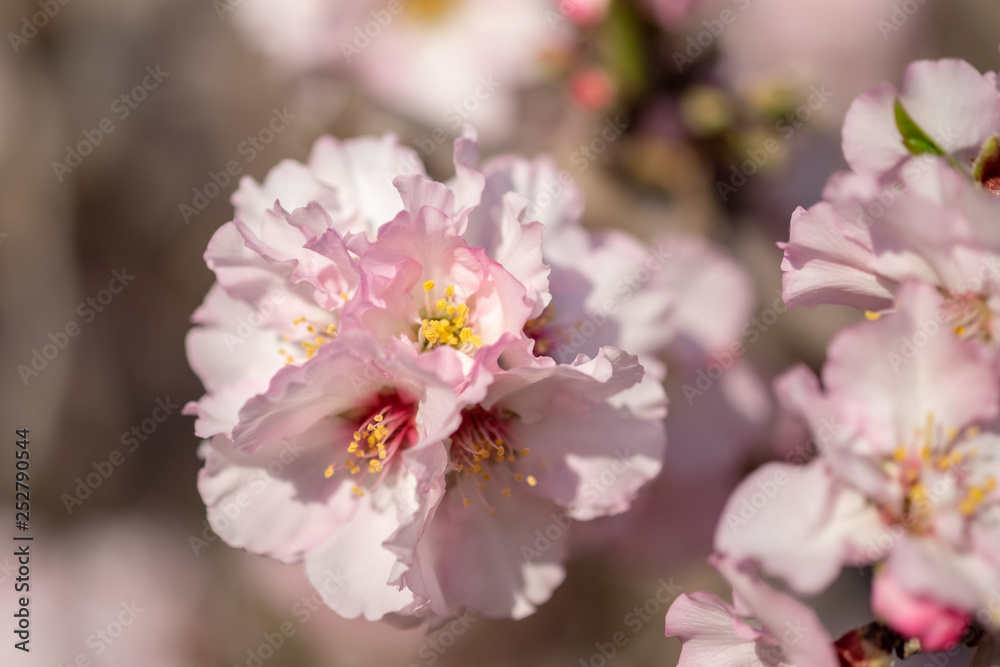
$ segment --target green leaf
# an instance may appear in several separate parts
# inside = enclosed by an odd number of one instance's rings
[[[896,124],[902,136],[904,145],[911,154],[916,155],[927,153],[938,155],[945,155],[945,151],[938,146],[911,118],[897,99],[894,107]]]

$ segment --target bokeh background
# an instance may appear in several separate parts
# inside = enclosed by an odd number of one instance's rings
[[[795,361],[820,364],[828,337],[857,315],[837,308],[778,310],[775,324],[759,329],[739,368],[693,409],[671,380],[670,448],[663,482],[642,497],[632,518],[579,529],[566,582],[537,614],[520,622],[476,619],[434,631],[340,619],[315,601],[301,571],[229,548],[210,531],[196,487],[198,441],[180,407],[203,392],[183,352],[188,320],[214,279],[200,258],[212,233],[230,217],[235,178],[213,190],[208,184],[233,160],[258,181],[281,159],[305,160],[316,137],[393,133],[419,150],[433,176],[449,178],[456,103],[483,138],[484,153],[550,154],[582,187],[588,227],[624,229],[646,240],[670,231],[713,243],[750,285],[745,304],[704,298],[705,320],[748,322],[773,308],[780,283],[780,249],[793,209],[816,201],[829,174],[842,166],[838,133],[845,109],[860,91],[883,78],[898,83],[905,63],[918,58],[961,57],[983,70],[997,70],[1000,6],[988,0],[844,0],[567,1],[403,0],[399,22],[424,22],[402,49],[390,50],[392,23],[348,65],[339,38],[370,20],[366,2],[249,0],[10,0],[0,8],[5,45],[0,46],[0,362],[3,540],[13,535],[14,429],[31,429],[32,654],[12,651],[14,547],[0,546],[3,665],[227,666],[510,665],[537,666],[673,665],[680,645],[662,636],[665,607],[679,590],[722,589],[704,562],[725,494],[753,466],[809,447],[802,429],[772,409],[768,380]],[[848,573],[817,605],[834,634],[865,620],[865,572]],[[459,5],[482,5],[477,23],[457,30],[476,38],[449,42],[433,31]],[[303,6],[350,5],[357,20],[327,34]],[[731,192],[733,171],[770,137],[778,148]],[[291,119],[259,152],[244,143],[267,127],[277,110]],[[497,76],[497,91],[470,105],[469,76]],[[691,464],[704,451],[726,451],[724,471]],[[78,162],[66,154],[83,141],[94,145]],[[622,129],[611,141],[593,144],[609,124]],[[476,49],[476,58],[446,49]]]

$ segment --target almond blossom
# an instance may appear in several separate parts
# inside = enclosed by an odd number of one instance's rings
[[[833,175],[824,193],[824,201],[793,213],[789,241],[783,247],[784,297],[789,305],[843,304],[875,312],[891,309],[901,284],[908,280],[919,280],[940,287],[948,302],[949,325],[960,335],[991,342],[1000,305],[998,241],[993,222],[1000,211],[991,180],[997,163],[1000,128],[1000,97],[993,73],[982,75],[962,60],[920,61],[909,66],[901,91],[884,82],[866,91],[853,103],[843,127],[844,154],[854,171]]]
[[[283,162],[260,185],[246,178],[234,198],[238,216],[214,235],[205,256],[218,281],[194,317],[197,326],[188,337],[189,358],[209,392],[186,410],[196,415],[205,466],[198,481],[212,527],[230,544],[289,563],[302,561],[317,591],[335,570],[346,582],[323,599],[345,617],[447,616],[465,609],[491,617],[524,617],[545,601],[564,576],[565,543],[538,544],[536,534],[550,527],[626,511],[639,489],[659,472],[664,446],[665,396],[655,374],[650,382],[639,359],[610,344],[588,349],[560,362],[537,353],[531,321],[553,303],[541,243],[544,224],[527,216],[529,202],[516,191],[492,185],[477,167],[474,133],[456,141],[456,178],[447,185],[430,180],[391,139],[319,140],[307,165]]]
[[[922,641],[926,650],[937,650],[956,643],[973,617],[995,631],[999,619],[979,613],[989,608],[990,594],[1000,583],[1000,568],[995,558],[1000,494],[997,490],[999,435],[985,430],[997,418],[998,384],[991,353],[947,330],[947,301],[934,287],[910,281],[899,288],[899,311],[876,322],[863,322],[842,332],[831,343],[821,382],[803,365],[792,369],[777,381],[776,390],[785,407],[808,423],[819,444],[819,456],[802,467],[771,462],[752,473],[733,494],[716,530],[716,549],[728,558],[757,561],[766,573],[782,578],[799,593],[814,594],[826,588],[846,565],[876,565],[873,611],[900,633],[909,632]]]

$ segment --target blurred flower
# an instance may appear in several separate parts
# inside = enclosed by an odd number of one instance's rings
[[[906,25],[901,28],[892,22],[900,4],[894,0],[812,0],[807,3],[790,0],[734,0],[721,3],[723,9],[707,15],[705,27],[716,33],[722,55],[721,72],[734,88],[751,97],[793,87],[808,95],[811,86],[821,86],[832,92],[829,102],[813,111],[821,123],[830,126],[839,122],[850,100],[873,81],[893,76],[912,57],[933,17],[934,13],[921,6],[916,12],[905,15]]]
[[[513,127],[518,91],[544,78],[547,58],[568,48],[572,29],[554,0],[509,0],[501,4],[484,0],[365,0],[359,3],[342,0],[296,0],[290,3],[273,0],[245,0],[235,12],[235,20],[259,48],[283,65],[294,70],[317,69],[343,71],[385,105],[432,126],[458,131],[465,120],[477,126],[486,137],[501,137]],[[570,17],[590,15],[591,11],[580,6]]]
[[[28,598],[30,637],[27,653],[14,649],[15,633],[0,651],[5,664],[44,667],[55,665],[91,665],[95,667],[128,667],[140,664],[155,667],[187,667],[218,664],[209,657],[213,639],[211,627],[200,621],[207,580],[203,564],[193,561],[182,537],[169,524],[147,518],[91,521],[59,534],[35,533],[36,541],[15,543],[27,556],[19,563],[31,570],[16,592],[14,579],[19,559],[14,548],[1,564],[4,569],[4,598],[9,615],[18,610],[17,598]]]
[[[971,619],[969,615],[961,611],[936,602],[928,598],[911,594],[905,588],[891,573],[882,572],[877,574],[873,583],[871,604],[873,612],[895,630],[905,637],[919,639],[922,651],[933,652],[946,650],[956,645],[964,635]]]
[[[934,287],[909,282],[899,290],[899,311],[874,323],[864,322],[841,332],[830,345],[821,388],[815,376],[803,366],[792,368],[775,385],[784,406],[809,424],[821,454],[803,467],[774,463],[759,468],[734,491],[716,531],[716,548],[730,558],[757,560],[767,573],[781,577],[800,593],[815,594],[831,584],[844,565],[884,564],[879,576],[889,576],[899,595],[889,596],[884,581],[877,590],[879,608],[904,625],[898,631],[914,628],[893,604],[904,593],[912,599],[925,599],[969,617],[987,608],[993,590],[1000,585],[1000,570],[992,556],[999,539],[994,519],[1000,506],[997,484],[1000,439],[993,433],[979,434],[978,425],[991,423],[997,416],[998,383],[991,356],[974,343],[952,335],[937,324],[946,302]],[[979,619],[996,628],[996,618]]]
[[[666,636],[677,636],[684,645],[678,667],[789,667],[793,666],[836,667],[839,662],[834,652],[831,639],[813,611],[793,598],[775,591],[746,568],[723,558],[713,560],[715,566],[733,588],[734,606],[728,604],[713,594],[704,592],[680,595],[666,614]]]

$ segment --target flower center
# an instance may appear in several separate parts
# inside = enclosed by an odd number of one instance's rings
[[[465,487],[470,484],[474,485],[474,492],[493,517],[496,511],[482,493],[486,484],[495,478],[503,484],[502,495],[506,498],[511,497],[511,484],[526,484],[531,487],[537,486],[535,475],[525,473],[523,460],[532,454],[528,448],[520,445],[505,426],[506,419],[497,411],[477,406],[463,412],[461,424],[451,438],[450,453],[454,484],[463,498],[463,503],[467,508],[472,504]]]
[[[313,321],[304,316],[299,317],[292,321],[294,332],[290,335],[281,335],[281,341],[288,344],[277,351],[284,357],[286,365],[311,359],[321,346],[337,338],[337,326],[335,322],[339,321],[339,310],[349,299],[348,295],[342,292],[340,296],[344,301],[339,307],[329,313],[329,319],[323,322]],[[250,327],[255,327],[252,314],[248,323]]]
[[[295,327],[295,335],[282,335],[282,341],[288,343],[291,347],[282,347],[277,350],[285,359],[286,365],[310,359],[315,355],[320,347],[336,338],[336,325],[332,323],[326,325],[310,322],[303,315],[292,322]]]
[[[971,293],[949,295],[944,306],[945,313],[956,335],[962,338],[974,338],[986,343],[992,342],[993,336],[992,332],[993,314],[982,295]]]
[[[323,476],[330,478],[341,470],[346,470],[349,474],[358,478],[353,490],[359,497],[364,495],[363,487],[370,489],[377,485],[385,475],[395,455],[409,445],[409,439],[413,431],[413,406],[403,404],[397,395],[382,398],[377,409],[364,412],[351,438],[338,453],[337,459],[326,468]]]
[[[929,414],[925,426],[915,430],[915,443],[897,448],[892,456],[892,462],[905,493],[902,516],[896,519],[907,528],[916,533],[930,532],[935,509],[955,505],[964,517],[972,517],[997,486],[997,480],[991,475],[977,483],[972,478],[973,469],[968,464],[978,456],[976,448],[959,448],[967,439],[978,436],[977,427],[970,427],[962,433],[953,428],[943,431],[935,428],[933,416]]]
[[[457,301],[455,297],[455,285],[449,285],[442,295],[433,302],[434,280],[428,280],[423,285],[425,307],[421,313],[421,322],[418,334],[418,341],[425,351],[443,345],[451,346],[469,354],[482,345],[482,339],[473,333],[473,329],[467,325],[470,309],[466,303]]]

